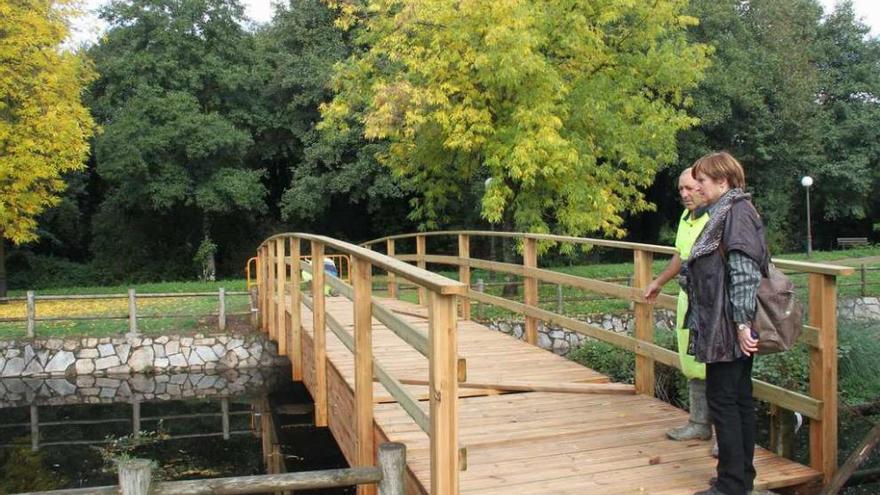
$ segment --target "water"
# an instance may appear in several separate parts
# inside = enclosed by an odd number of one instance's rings
[[[112,460],[121,456],[141,457],[157,461],[153,479],[166,481],[237,476],[348,467],[327,428],[314,428],[310,397],[302,385],[291,383],[289,367],[273,369],[167,375],[139,375],[111,378],[78,377],[74,379],[0,379],[0,493],[116,485],[116,475]],[[309,492],[330,495],[354,493],[350,488]],[[288,414],[270,414],[281,409]]]

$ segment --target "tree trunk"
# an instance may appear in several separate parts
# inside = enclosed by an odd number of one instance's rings
[[[7,297],[7,280],[5,260],[5,239],[2,235],[2,231],[0,231],[0,297]]]

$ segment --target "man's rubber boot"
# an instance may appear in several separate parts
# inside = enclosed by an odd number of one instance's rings
[[[672,429],[666,433],[669,438],[673,440],[680,441],[692,440],[696,439],[703,440],[709,440],[712,436],[712,431],[710,423],[708,406],[706,399],[706,384],[705,380],[695,380],[689,380],[688,386],[689,390],[690,410],[690,415],[688,423],[684,426]]]

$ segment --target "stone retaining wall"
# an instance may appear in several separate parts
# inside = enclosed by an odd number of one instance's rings
[[[288,364],[287,358],[277,356],[277,346],[261,334],[255,333],[205,335],[135,336],[92,338],[60,338],[0,341],[0,377],[40,377],[88,375],[97,376],[122,374],[236,369]]]
[[[853,320],[871,320],[880,321],[880,298],[876,297],[861,297],[857,298],[839,298],[838,303],[838,312],[839,318]]]

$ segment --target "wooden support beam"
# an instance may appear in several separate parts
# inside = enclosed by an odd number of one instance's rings
[[[459,281],[469,287],[471,277],[470,268],[467,262],[470,257],[470,244],[468,234],[460,234],[458,237],[458,255],[462,263],[459,267]],[[470,299],[465,296],[459,298],[459,302],[462,320],[471,320],[471,306]]]
[[[328,423],[326,342],[325,293],[324,294],[325,276],[323,268],[324,256],[324,245],[317,241],[311,241],[311,250],[313,274],[311,289],[312,303],[315,380],[315,386],[313,391],[315,408],[315,425],[319,427],[326,427]]]
[[[537,241],[533,238],[525,238],[523,241],[523,265],[525,270],[537,268]],[[538,280],[533,276],[528,275],[524,277],[524,305],[538,307]],[[525,316],[525,338],[528,343],[533,345],[537,345],[538,325],[538,319],[531,316]]]
[[[424,260],[426,253],[426,237],[423,235],[416,235],[416,255],[420,258],[417,262],[417,266],[422,269],[426,269],[426,263]],[[418,288],[418,300],[420,305],[427,305],[427,290],[420,285]]]
[[[810,396],[822,402],[822,419],[810,421],[810,466],[824,474],[824,483],[829,483],[837,470],[838,414],[837,390],[838,386],[837,351],[837,301],[836,276],[814,273],[809,275],[809,319],[810,325],[819,329],[820,348],[810,348]]]
[[[287,309],[285,288],[287,281],[287,270],[285,260],[286,253],[285,246],[286,241],[284,237],[280,237],[275,240],[276,260],[276,285],[275,296],[278,302],[276,312],[273,316],[276,319],[278,343],[278,351],[280,355],[288,355],[289,327],[286,316]]]
[[[290,340],[288,354],[292,367],[292,376],[295,381],[302,381],[303,377],[302,323],[301,314],[302,314],[301,303],[300,272],[298,264],[301,252],[301,242],[299,238],[291,237],[289,241],[290,245],[289,248],[291,264],[291,271],[289,283],[290,291],[290,321],[288,327],[290,330]]]
[[[387,281],[388,293],[388,297],[392,299],[396,299],[398,294],[397,291],[397,284],[396,275],[392,272],[388,272]],[[388,239],[386,242],[386,255],[393,258],[395,255],[395,241],[392,239]]]
[[[267,275],[266,296],[268,301],[266,319],[268,323],[268,333],[271,340],[278,340],[277,333],[278,329],[277,320],[277,306],[280,302],[276,300],[276,269],[277,265],[276,258],[276,243],[270,240],[267,244],[268,255],[267,258]]]
[[[442,295],[432,292],[429,295],[429,340],[431,345],[429,356],[429,384],[431,432],[430,436],[431,494],[459,495],[459,465],[458,422],[457,335],[455,301],[454,296]]]
[[[354,327],[355,349],[355,414],[356,448],[355,465],[359,467],[372,466],[374,461],[373,414],[373,370],[372,347],[372,324],[371,263],[355,255],[352,261],[352,284],[354,292]],[[363,485],[357,488],[358,495],[376,495],[375,487]]]
[[[653,306],[643,302],[634,302],[634,311],[635,328],[634,335],[636,339],[653,344]],[[654,360],[646,356],[637,355],[635,369],[635,385],[637,393],[654,397]],[[641,293],[650,282],[652,278],[652,269],[653,253],[649,251],[637,250],[634,253],[634,268],[633,287]]]

